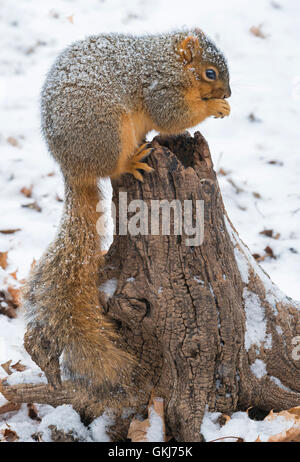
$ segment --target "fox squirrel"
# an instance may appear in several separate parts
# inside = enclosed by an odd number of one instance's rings
[[[100,197],[97,181],[104,176],[114,178],[129,172],[142,181],[141,171],[150,172],[151,168],[141,160],[150,152],[149,145],[141,144],[147,132],[153,129],[166,134],[176,134],[200,123],[209,116],[222,117],[230,115],[230,107],[225,98],[230,97],[229,73],[225,58],[212,41],[198,28],[157,35],[136,36],[117,34],[100,34],[72,44],[59,55],[49,72],[42,90],[41,106],[42,130],[50,152],[60,165],[65,182],[65,204],[59,230],[56,237],[32,272],[24,296],[24,301],[28,319],[28,327],[24,345],[34,358],[33,346],[46,349],[49,361],[45,360],[44,369],[49,382],[57,386],[49,367],[54,358],[60,357],[60,365],[57,359],[55,369],[60,374],[61,368],[73,381],[82,381],[93,389],[106,384],[116,384],[134,362],[120,345],[116,329],[99,305],[98,270],[103,261],[101,250],[101,239],[96,230],[96,223],[99,217],[96,207]]]

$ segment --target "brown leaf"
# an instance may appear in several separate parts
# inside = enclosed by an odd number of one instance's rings
[[[69,16],[66,18],[71,24],[74,24],[74,14]]]
[[[17,279],[17,270],[15,271],[11,273],[10,272],[10,276],[12,276],[16,281]]]
[[[11,137],[8,137],[6,141],[12,146],[15,147],[19,147],[19,143],[17,139],[15,137],[9,136]]]
[[[20,363],[22,362],[19,360],[18,362],[11,366],[11,368],[15,370],[15,371],[22,372],[28,368]]]
[[[252,26],[250,29],[250,33],[253,35],[262,39],[266,39],[268,37],[262,31],[262,24],[258,25],[260,26]]]
[[[147,442],[147,432],[150,426],[149,419],[143,420],[145,421],[140,421],[136,419],[133,419],[130,424],[128,432],[128,438],[133,442]]]
[[[21,295],[21,289],[19,288],[14,288],[10,286],[7,289],[8,292],[11,298],[11,300],[16,307],[19,307],[21,303],[20,299]]]
[[[21,404],[17,403],[10,402],[0,407],[0,414],[3,414],[9,412],[17,411],[21,408]]]
[[[32,184],[29,188],[25,187],[23,187],[20,191],[25,197],[30,198],[32,197],[32,192],[33,186]]]
[[[285,164],[281,161],[276,160],[275,160],[268,161],[268,164],[273,165],[283,166]]]
[[[300,406],[276,413],[272,411],[270,413],[264,420],[267,421],[271,421],[275,419],[279,416],[283,416],[287,420],[293,421],[293,426],[288,430],[282,432],[276,435],[270,436],[267,442],[300,442]]]
[[[21,228],[17,228],[15,229],[4,229],[0,230],[0,233],[5,234],[12,234],[16,232],[21,231]]]
[[[17,433],[9,428],[6,429],[1,431],[3,438],[2,437],[1,441],[12,442],[13,442],[19,439]]]
[[[8,252],[0,252],[0,267],[5,270],[6,269],[8,265],[7,260]]]
[[[16,307],[20,306],[21,290],[21,288],[15,288],[11,286],[10,285],[7,289],[8,292],[14,305],[16,305]]]
[[[269,257],[276,259],[276,256],[275,256],[273,251],[271,247],[269,246],[268,246],[264,249],[266,253]]]
[[[265,256],[261,256],[260,254],[255,253],[251,255],[255,258],[255,260],[258,262],[260,262],[265,260]]]
[[[258,234],[264,235],[268,237],[273,237],[273,233],[274,233],[273,229],[266,229],[262,231]]]
[[[35,211],[40,212],[42,211],[42,209],[35,200],[34,202],[27,204],[22,204],[22,207],[27,208],[29,208],[33,210],[37,210]]]
[[[221,414],[219,418],[218,419],[218,423],[221,427],[225,425],[231,420],[230,416],[229,416],[225,414]]]
[[[10,318],[16,318],[16,306],[13,302],[12,300],[7,299],[6,295],[4,292],[0,291],[0,314],[3,314],[9,317]]]
[[[10,360],[5,363],[1,364],[1,366],[5,371],[8,375],[11,375],[12,373],[10,369],[10,365],[12,361],[13,360]]]
[[[32,403],[28,403],[27,405],[28,411],[28,416],[33,420],[37,420],[35,421],[41,422],[41,418],[38,416],[38,412],[36,406]]]
[[[280,235],[280,233],[277,233],[275,234],[273,229],[266,229],[262,231],[258,234],[264,235],[271,238],[275,239],[279,239]]]
[[[15,308],[12,303],[11,301],[10,304],[8,300],[7,304],[8,306],[4,308],[0,306],[0,314],[3,314],[7,316],[8,318],[13,319],[17,317],[16,310],[15,312]]]
[[[149,417],[143,421],[137,420],[138,419],[133,419],[129,427],[128,434],[128,438],[133,442],[147,442],[147,433],[150,426],[150,419]],[[163,399],[152,396],[149,403],[148,408],[148,417],[151,411],[153,411],[160,416],[163,422],[163,431],[164,441],[166,441],[165,427],[164,420],[164,404]]]

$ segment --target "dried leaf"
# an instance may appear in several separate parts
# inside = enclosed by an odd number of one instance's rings
[[[11,319],[15,319],[17,316],[15,309],[15,308],[12,303],[8,301],[7,303],[6,301],[7,307],[3,308],[0,303],[0,314],[4,314],[5,315],[9,318]]]
[[[273,165],[283,166],[285,164],[281,161],[276,160],[272,160],[268,162],[268,164]]]
[[[272,411],[270,413],[264,420],[267,421],[271,421],[275,419],[279,416],[283,416],[287,420],[293,421],[293,426],[288,430],[284,431],[279,434],[269,437],[268,442],[300,442],[300,406],[276,413]]]
[[[38,416],[38,412],[36,406],[32,403],[28,403],[27,405],[28,411],[28,416],[33,420],[37,420],[35,421],[41,422],[41,418]]]
[[[262,39],[266,39],[268,37],[262,31],[262,24],[258,25],[260,26],[252,26],[250,29],[250,33],[253,35]]]
[[[218,172],[219,175],[225,176],[229,173],[226,171],[222,168],[220,168]]]
[[[9,136],[11,137],[8,137],[6,141],[12,146],[15,147],[19,147],[19,143],[17,139],[15,137]]]
[[[258,262],[260,262],[265,260],[265,256],[261,256],[260,254],[255,253],[251,255],[255,258],[255,260]]]
[[[279,239],[280,235],[280,233],[277,233],[275,234],[273,229],[266,229],[262,231],[258,234],[264,235],[271,238],[275,239]]]
[[[5,371],[8,375],[11,375],[12,373],[10,369],[10,365],[12,361],[13,360],[10,360],[5,363],[1,364],[1,366]]]
[[[145,421],[140,421],[136,419],[133,419],[130,424],[130,426],[128,432],[128,438],[133,442],[147,442],[147,432],[150,426],[149,419],[143,420]]]
[[[218,418],[217,420],[219,425],[221,426],[219,427],[225,426],[227,422],[231,420],[230,416],[229,416],[225,414],[221,414]]]
[[[66,18],[71,24],[74,24],[74,14],[69,16]]]
[[[276,256],[275,256],[273,251],[271,247],[269,246],[268,246],[264,249],[266,253],[269,257],[276,259]]]
[[[8,265],[7,260],[8,252],[0,252],[0,267],[5,270],[6,269]]]
[[[28,368],[20,363],[22,362],[19,360],[18,362],[11,366],[11,368],[15,370],[15,371],[22,372]]]
[[[18,228],[14,229],[4,229],[0,230],[0,233],[5,234],[11,234],[15,233],[22,230],[20,229],[22,228]]]
[[[30,198],[32,197],[32,192],[33,186],[32,184],[29,188],[25,187],[23,187],[20,191],[25,197]]]
[[[29,208],[33,210],[37,210],[35,211],[40,212],[42,211],[42,209],[35,200],[34,202],[27,204],[22,204],[22,207],[27,208]]]
[[[143,421],[137,420],[138,419],[133,419],[129,427],[128,434],[128,438],[133,442],[147,442],[147,433],[150,426],[150,421],[149,417]],[[148,417],[152,409],[157,415],[159,415],[163,422],[163,431],[164,441],[166,441],[165,427],[164,420],[164,404],[163,399],[152,396],[149,403],[148,408]]]
[[[8,428],[6,429],[1,431],[2,436],[3,434],[3,439],[2,437],[1,441],[12,442],[13,442],[19,439],[19,438],[16,432]]]
[[[21,303],[20,299],[21,297],[21,289],[19,288],[14,288],[10,286],[7,289],[8,292],[11,298],[11,300],[15,306],[15,307],[19,307]]]

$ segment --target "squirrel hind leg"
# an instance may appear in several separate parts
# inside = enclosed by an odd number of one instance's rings
[[[138,180],[143,181],[142,175],[138,170],[142,170],[146,172],[150,172],[153,170],[150,166],[143,162],[140,161],[148,155],[149,155],[152,149],[148,143],[140,144],[148,131],[148,127],[146,122],[142,116],[139,120],[131,114],[125,113],[121,120],[120,143],[120,150],[117,164],[111,175],[111,178],[116,178],[125,173],[132,173]]]

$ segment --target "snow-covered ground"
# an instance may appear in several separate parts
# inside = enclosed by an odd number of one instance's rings
[[[280,288],[293,298],[300,299],[300,193],[299,189],[300,167],[299,131],[300,121],[300,59],[299,38],[300,1],[296,0],[216,0],[209,2],[200,0],[51,0],[0,0],[0,230],[21,229],[13,234],[0,234],[0,252],[8,252],[8,266],[6,271],[0,270],[0,290],[4,287],[6,275],[18,270],[17,279],[26,278],[32,261],[38,258],[55,234],[61,212],[63,192],[61,178],[57,167],[48,154],[40,133],[39,122],[39,92],[48,68],[59,51],[72,41],[104,31],[113,31],[137,33],[162,31],[185,25],[197,25],[210,35],[225,53],[229,62],[232,82],[231,116],[223,120],[210,119],[203,123],[200,129],[209,142],[227,210],[241,237],[253,252],[264,258],[267,245],[271,248],[275,258],[268,256],[260,263]],[[106,417],[100,418],[89,430],[83,427],[74,411],[66,406],[55,410],[49,406],[37,406],[41,423],[27,417],[27,409],[24,405],[20,411],[0,416],[0,431],[10,425],[23,441],[32,441],[31,435],[42,431],[44,441],[49,439],[48,425],[52,423],[64,424],[65,432],[74,427],[82,440],[107,441],[104,430]],[[19,361],[28,367],[27,372],[15,372],[10,376],[12,381],[25,374],[28,381],[36,369],[22,347],[24,324],[20,310],[19,318],[11,319],[0,313],[0,364],[12,360],[11,365]],[[207,416],[202,429],[208,440],[228,435],[241,436],[253,442],[259,434],[271,431],[258,422],[250,421],[244,413],[240,414],[220,430],[214,416]],[[276,239],[259,233],[265,229],[272,230]],[[32,187],[31,197],[27,197],[21,190]],[[253,26],[258,28],[259,37],[249,31]],[[276,434],[287,425],[277,423]],[[0,366],[0,379],[7,375]],[[0,393],[0,406],[6,402]],[[23,207],[34,203],[34,207]]]

